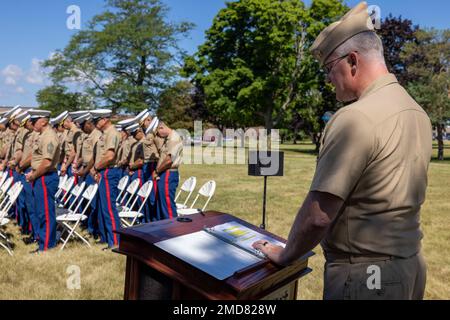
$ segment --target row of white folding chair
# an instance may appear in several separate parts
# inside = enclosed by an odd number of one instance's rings
[[[61,203],[56,207],[56,211],[57,215],[65,214],[71,210],[76,205],[78,200],[85,188],[86,183],[82,181],[82,183],[77,185],[73,187],[63,203]]]
[[[5,195],[13,183],[14,182],[14,178],[12,177],[8,177],[5,182],[1,185],[0,190],[0,196],[1,196]]]
[[[8,212],[15,203],[23,188],[22,182],[17,182],[7,191],[6,195],[0,204],[0,229],[11,221],[7,218]],[[6,249],[8,253],[12,256],[13,252],[8,237],[0,230],[0,246]],[[4,239],[5,243],[2,242]]]
[[[75,182],[75,177],[69,177],[65,176],[60,178],[60,181],[61,187],[59,187],[57,192],[55,195],[55,201],[57,204],[62,203],[65,201],[68,194],[72,188]]]
[[[209,203],[213,196],[214,196],[216,187],[216,183],[214,180],[210,180],[205,183],[199,190],[196,197],[195,198],[189,208],[188,209],[186,205],[183,205],[177,204],[177,211],[178,215],[189,215],[194,214],[205,211]],[[200,197],[201,196],[206,198],[206,200],[202,208],[194,208],[194,207]],[[194,178],[192,177],[187,180]]]
[[[91,247],[89,241],[76,231],[80,223],[88,218],[86,212],[89,208],[93,199],[98,191],[98,184],[93,184],[88,187],[82,194],[81,199],[73,202],[77,202],[76,208],[70,208],[66,214],[61,215],[56,218],[57,222],[63,227],[63,231],[60,239],[63,243],[63,244],[60,250],[63,250],[70,238],[77,236],[80,239],[90,247]],[[64,233],[69,233],[64,239],[63,237]]]
[[[196,177],[190,177],[183,183],[175,199],[177,209],[187,208],[187,204],[192,194],[195,189],[197,180]],[[187,195],[184,202],[182,203],[177,203],[178,200],[183,192],[187,193]]]
[[[124,175],[119,181],[118,185],[118,189],[119,193],[116,199],[116,206],[118,206],[122,205],[124,198],[126,194],[126,190],[128,185],[129,180],[129,176],[128,175]]]
[[[134,198],[134,197],[138,191],[140,183],[140,179],[135,179],[129,184],[123,194],[123,197],[121,198],[119,203],[116,203],[118,212],[132,210],[131,204]]]
[[[138,218],[144,217],[144,207],[150,196],[153,186],[153,181],[149,180],[141,186],[138,192],[134,196],[130,196],[130,199],[133,199],[131,203],[128,203],[128,206],[123,207],[123,211],[119,211],[119,217],[124,227],[129,227],[133,226],[136,222]],[[141,203],[139,207],[136,211],[133,210],[139,198],[141,199]]]
[[[68,175],[63,175],[65,176],[59,176],[59,180],[58,187],[57,191],[55,195],[55,200],[58,199],[58,198],[62,191],[62,187],[64,186],[68,178]]]
[[[3,171],[2,173],[1,171],[0,178],[0,187],[4,184],[7,179],[9,174],[8,171]]]

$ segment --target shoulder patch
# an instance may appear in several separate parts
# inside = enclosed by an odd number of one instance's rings
[[[54,143],[49,143],[47,146],[47,151],[50,155],[51,154],[53,153],[55,148],[53,144]]]

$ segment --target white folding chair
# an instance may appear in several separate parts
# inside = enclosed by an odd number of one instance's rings
[[[119,216],[121,220],[123,225],[127,227],[130,227],[134,225],[137,219],[143,216],[143,209],[149,197],[153,187],[153,182],[150,180],[144,183],[134,198],[133,202],[125,211],[119,212]],[[129,208],[133,208],[136,204],[136,203],[139,198],[141,198],[141,204],[137,211],[133,211]]]
[[[7,196],[7,192],[10,188],[12,184],[13,186],[14,178],[12,177],[10,177],[6,179],[6,180],[0,188],[0,201],[5,199],[6,194]]]
[[[87,183],[83,182],[82,183],[73,187],[69,195],[63,203],[58,205],[56,208],[56,214],[59,215],[68,213],[70,209],[74,207],[77,203],[78,199],[81,195],[85,188],[86,184]]]
[[[133,206],[132,208],[130,205],[134,199],[137,192],[139,188],[140,181],[139,179],[135,179],[130,183],[126,189],[126,191],[122,201],[123,202],[127,199],[124,206],[119,204],[117,207],[118,212],[132,210]]]
[[[216,182],[212,180],[211,180],[207,182],[199,189],[199,190],[197,195],[190,207],[191,208],[185,209],[181,209],[177,210],[178,215],[189,215],[194,214],[205,211],[206,208],[209,203],[215,192],[216,186]],[[195,209],[194,206],[201,195],[207,199],[204,205],[201,209]]]
[[[58,197],[55,197],[55,202],[58,204],[64,202],[69,193],[70,192],[75,181],[75,177],[72,176],[72,177],[66,179],[65,183],[62,185],[60,195],[59,193]]]
[[[11,221],[7,218],[8,212],[15,203],[17,199],[23,188],[22,182],[18,182],[11,187],[8,191],[4,199],[0,204],[0,246],[7,250],[7,251],[12,257],[13,251],[11,247],[11,243],[7,236],[2,232],[1,228],[6,225]],[[4,241],[6,243],[3,243],[3,239]]]
[[[65,184],[68,178],[68,176],[66,175],[62,176],[60,176],[59,179],[58,187],[57,192],[55,195],[55,199],[57,199],[61,193],[62,192],[62,188]]]
[[[0,195],[5,195],[8,190],[13,183],[14,180],[13,177],[8,177],[10,178],[7,178],[5,182],[4,182],[0,188]]]
[[[77,236],[79,238],[90,247],[91,247],[90,243],[80,234],[76,230],[81,222],[88,218],[85,214],[90,205],[98,190],[98,185],[94,184],[89,186],[82,194],[82,199],[79,201],[77,206],[72,210],[66,214],[57,217],[56,219],[59,224],[63,226],[64,229],[61,235],[60,241],[64,242],[60,250],[63,250],[65,246],[71,237]],[[68,232],[67,236],[64,240],[63,236],[64,232]],[[78,213],[80,209],[81,208],[81,213]],[[82,205],[84,202],[84,207],[81,207]]]
[[[116,199],[116,206],[120,206],[121,205],[123,200],[122,196],[125,196],[125,190],[128,184],[129,180],[129,177],[130,176],[126,175],[119,180],[118,187],[119,193]]]
[[[9,172],[5,171],[1,173],[0,180],[0,187],[2,186],[8,177],[8,173]]]
[[[175,199],[175,203],[177,201],[182,193],[183,192],[188,193],[187,197],[185,199],[184,203],[176,203],[177,208],[178,209],[188,208],[187,207],[187,203],[189,200],[196,186],[196,181],[197,183],[196,177],[190,177],[183,183]]]

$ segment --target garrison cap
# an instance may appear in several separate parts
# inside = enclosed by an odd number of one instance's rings
[[[46,110],[41,110],[33,109],[28,111],[31,119],[48,118],[50,118],[51,112]]]
[[[158,117],[155,117],[150,124],[145,133],[145,134],[154,133],[155,133],[158,127],[160,120],[159,121]]]
[[[112,114],[112,110],[106,109],[96,109],[98,110],[93,110],[89,112],[94,120],[96,119],[105,118],[110,118]]]
[[[375,28],[371,18],[368,13],[367,2],[361,2],[347,13],[338,21],[333,23],[324,29],[319,35],[311,47],[310,50],[316,59],[323,65],[327,59],[333,52],[338,47],[346,41],[356,35],[363,32],[370,31],[374,32]]]
[[[82,114],[78,117],[73,120],[76,123],[80,124],[80,125],[87,121],[92,119],[92,118],[91,114],[86,112],[85,114]]]

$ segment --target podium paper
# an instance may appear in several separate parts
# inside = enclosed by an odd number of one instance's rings
[[[261,259],[204,231],[194,233],[155,243],[156,246],[199,269],[220,280],[223,280],[233,275],[235,272],[259,262]]]

